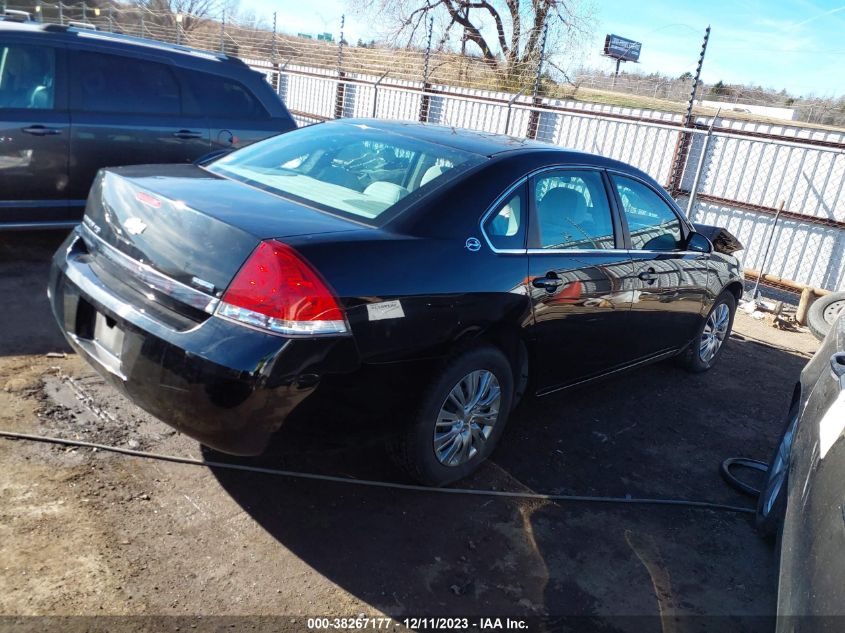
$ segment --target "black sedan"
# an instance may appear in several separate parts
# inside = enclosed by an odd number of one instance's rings
[[[804,632],[841,631],[845,600],[845,510],[843,504],[843,484],[845,477],[845,313],[840,313],[816,354],[803,370],[794,390],[783,437],[771,460],[767,483],[758,501],[758,525],[766,536],[779,537],[780,567],[777,614],[779,632]]]
[[[205,164],[127,167],[101,171],[91,191],[83,221],[56,253],[49,290],[55,318],[73,347],[113,384],[143,408],[206,445],[234,454],[259,454],[289,414],[307,398],[319,397],[324,385],[369,376],[360,387],[375,395],[388,388],[375,369],[415,386],[415,411],[397,429],[389,444],[399,463],[418,481],[440,486],[469,474],[491,453],[515,404],[524,393],[543,395],[671,356],[693,371],[706,371],[720,358],[743,286],[737,260],[710,241],[732,243],[710,227],[693,227],[655,180],[628,165],[601,157],[510,137],[417,124],[346,119],[312,126],[258,143]]]

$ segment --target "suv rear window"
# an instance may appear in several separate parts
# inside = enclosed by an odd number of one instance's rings
[[[77,51],[74,62],[71,66],[73,74],[72,85],[73,98],[72,103],[75,109],[84,111],[149,114],[179,114],[181,109],[179,86],[171,69],[163,64],[109,54]]]
[[[53,48],[27,45],[11,44],[13,45],[0,45],[0,108],[49,109],[54,108],[55,74],[55,52]]]
[[[186,112],[190,114],[198,114],[210,117],[224,117],[234,119],[261,119],[268,118],[268,114],[249,89],[237,81],[205,73],[190,71],[182,71],[188,90],[185,106]]]

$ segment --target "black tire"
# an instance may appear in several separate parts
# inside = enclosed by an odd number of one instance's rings
[[[836,292],[816,299],[811,305],[807,313],[807,326],[816,338],[823,341],[834,322],[839,311],[845,304],[845,292]]]
[[[770,543],[774,543],[782,527],[786,509],[791,450],[798,424],[798,410],[799,404],[796,400],[791,406],[784,431],[778,444],[774,450],[768,464],[769,476],[758,497],[755,522],[758,533]],[[779,485],[775,486],[776,478],[772,476],[774,472],[782,472]]]
[[[697,331],[694,339],[679,357],[680,365],[692,373],[700,373],[708,370],[714,366],[722,354],[729,340],[736,311],[736,299],[730,291],[725,291],[717,297],[710,310]],[[723,304],[727,306],[729,311],[729,317],[727,329],[724,339],[714,356],[707,361],[702,360],[699,350],[699,346],[710,316]]]
[[[415,481],[424,485],[439,487],[461,479],[474,472],[493,450],[504,429],[513,402],[514,384],[511,366],[504,354],[495,347],[485,345],[468,349],[451,358],[431,380],[409,425],[388,442],[388,449],[393,461]],[[438,460],[434,447],[435,426],[442,407],[453,388],[466,376],[476,370],[486,370],[492,373],[498,382],[501,392],[498,415],[488,437],[481,448],[464,464],[447,467]]]

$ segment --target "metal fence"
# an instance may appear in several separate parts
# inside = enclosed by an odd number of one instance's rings
[[[370,117],[418,121],[528,137],[625,161],[650,174],[670,191],[694,221],[727,227],[746,247],[739,255],[747,268],[799,284],[835,290],[845,286],[845,131],[701,116],[688,119],[679,113],[599,104],[542,96],[543,57],[525,65],[513,91],[488,89],[508,82],[490,74],[490,67],[475,59],[427,48],[388,50],[346,44],[341,31],[337,42],[311,40],[276,32],[276,21],[248,24],[183,15],[152,13],[139,7],[94,10],[83,5],[37,4],[42,21],[66,22],[81,18],[103,29],[217,50],[240,56],[253,67],[265,73],[300,125],[343,117]]]

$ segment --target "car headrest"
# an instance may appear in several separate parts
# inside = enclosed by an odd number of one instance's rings
[[[557,211],[566,211],[569,217],[575,219],[581,218],[585,215],[587,207],[586,199],[583,194],[575,189],[564,186],[561,186],[548,190],[545,194],[539,201],[538,206],[538,210],[543,214],[551,214]]]
[[[420,187],[421,187],[443,174],[447,169],[439,165],[435,165],[428,168],[424,174],[420,182]]]
[[[394,204],[404,197],[409,193],[408,189],[394,183],[383,181],[376,181],[367,186],[363,193],[373,198],[386,203],[390,205]]]

